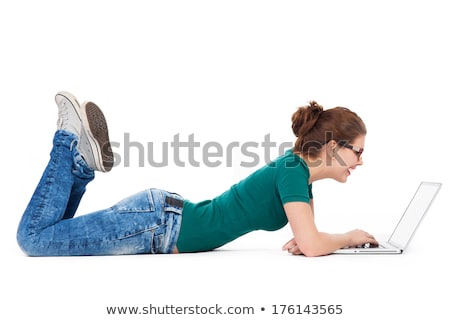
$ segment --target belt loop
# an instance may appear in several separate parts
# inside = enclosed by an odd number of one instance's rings
[[[184,201],[166,195],[165,198],[165,203],[170,206],[174,206],[179,208],[183,208],[184,204]]]

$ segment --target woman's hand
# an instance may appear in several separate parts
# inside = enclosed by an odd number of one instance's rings
[[[362,230],[357,229],[348,232],[345,234],[349,237],[349,241],[348,246],[350,247],[354,247],[367,244],[368,243],[372,244],[370,245],[378,246],[378,243],[374,236]]]
[[[295,238],[293,238],[285,244],[282,248],[283,251],[286,251],[294,255],[301,255],[302,253],[297,244],[295,240]]]
[[[374,237],[374,236],[365,231],[356,229],[345,233],[349,240],[348,247],[354,247],[362,245],[369,243],[374,246],[378,246],[378,241]],[[295,238],[290,239],[282,248],[283,251],[286,251],[294,255],[301,255],[303,254],[296,242]]]
[[[341,248],[352,246],[364,245],[368,243],[375,245],[379,245],[373,236],[366,232],[361,230],[355,230],[341,234],[331,234],[318,231],[314,221],[314,216],[311,208],[309,204],[302,202],[289,202],[284,204],[285,212],[294,235],[294,238],[288,242],[283,246],[283,250],[287,250],[289,253],[297,255],[302,254],[306,256],[311,257],[326,255],[332,253]]]

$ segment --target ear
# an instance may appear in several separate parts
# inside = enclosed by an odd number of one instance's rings
[[[330,140],[326,145],[327,155],[331,157],[334,157],[336,153],[338,145],[336,141],[334,140]]]

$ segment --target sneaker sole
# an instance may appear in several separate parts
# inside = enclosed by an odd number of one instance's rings
[[[92,149],[95,164],[98,170],[104,172],[109,172],[112,168],[114,164],[114,159],[110,143],[106,119],[100,108],[94,102],[84,102],[81,108],[82,114],[83,130]]]

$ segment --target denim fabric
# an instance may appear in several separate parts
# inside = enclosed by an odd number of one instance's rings
[[[110,208],[92,213],[74,217],[87,184],[94,179],[94,171],[88,167],[76,148],[78,140],[76,136],[68,132],[60,130],[55,133],[49,162],[20,222],[17,234],[18,244],[25,253],[31,256],[103,255],[161,253],[172,253],[178,237],[182,218],[183,198],[177,194],[157,189],[144,190],[121,201]]]

